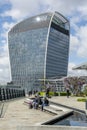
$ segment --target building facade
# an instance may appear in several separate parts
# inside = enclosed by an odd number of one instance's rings
[[[37,79],[44,79],[53,78],[57,77],[60,78],[67,75],[68,62],[69,48],[69,34],[70,30],[69,21],[63,16],[59,13],[57,12],[53,12],[55,13],[46,13],[35,16],[27,19],[17,24],[9,31],[8,36],[9,53],[10,59],[11,70],[12,80],[14,84],[19,85],[28,90],[34,89],[35,87],[39,86],[35,83],[39,80]]]

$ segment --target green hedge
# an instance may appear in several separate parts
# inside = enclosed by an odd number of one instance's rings
[[[60,96],[58,95],[63,96],[67,96],[67,93],[65,92],[54,92],[50,91],[49,94],[49,96]],[[44,92],[39,92],[40,97],[41,96],[45,96],[47,94]],[[70,94],[71,96],[71,93]]]
[[[45,96],[45,92],[39,92],[38,94],[41,96]]]
[[[77,101],[82,102],[86,102],[87,100],[86,98],[78,98]]]
[[[67,93],[65,92],[60,92],[60,96],[67,96]],[[72,93],[69,93],[69,97],[71,94]]]
[[[54,96],[59,96],[59,93],[58,92],[54,92]]]
[[[54,92],[50,91],[49,94],[49,96],[58,96],[59,95],[58,92]],[[41,96],[45,96],[47,94],[44,92],[39,92],[38,94]]]
[[[67,96],[67,93],[65,92],[60,92],[60,96]]]
[[[50,91],[49,94],[49,96],[54,96],[54,92]]]
[[[87,95],[83,92],[81,92],[75,95],[78,97],[85,97]]]

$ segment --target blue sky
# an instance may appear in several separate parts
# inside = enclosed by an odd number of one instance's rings
[[[82,63],[87,62],[87,0],[3,0],[1,1],[0,2],[0,84],[5,83],[11,80],[10,67],[9,60],[8,45],[8,41],[7,39],[8,35],[7,35],[10,28],[12,27],[18,22],[28,17],[34,16],[35,15],[41,13],[52,11],[57,11],[61,13],[70,20],[70,29],[71,27],[70,36],[70,48],[68,72],[68,75],[87,75],[87,72],[79,70],[80,71],[73,71],[72,68],[73,67]]]

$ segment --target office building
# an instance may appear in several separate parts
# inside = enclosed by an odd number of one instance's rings
[[[35,89],[39,89],[37,88],[38,86],[37,81],[40,79],[44,79],[55,78],[60,78],[64,76],[67,76],[68,60],[69,52],[69,37],[70,29],[69,22],[64,16],[57,12],[53,12],[55,13],[46,13],[31,17],[17,24],[9,31],[8,36],[9,53],[10,59],[11,70],[12,80],[14,84],[19,85],[24,88],[28,90]]]

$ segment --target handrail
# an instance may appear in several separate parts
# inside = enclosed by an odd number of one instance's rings
[[[1,102],[0,114],[0,119],[2,117],[4,106],[4,102]]]

